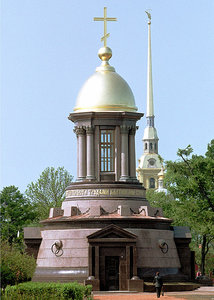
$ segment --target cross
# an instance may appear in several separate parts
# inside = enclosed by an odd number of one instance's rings
[[[104,47],[108,46],[107,45],[107,39],[110,35],[111,34],[107,33],[107,21],[117,21],[117,18],[107,18],[107,7],[104,7],[104,15],[103,19],[102,17],[96,17],[95,16],[94,21],[104,21],[104,34],[102,38],[101,37],[101,41],[104,41]]]

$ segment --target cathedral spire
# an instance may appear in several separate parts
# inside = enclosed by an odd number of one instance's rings
[[[143,184],[145,188],[150,189],[156,189],[158,186],[158,174],[161,170],[161,162],[159,158],[158,151],[158,137],[156,129],[154,123],[154,110],[153,95],[152,72],[152,66],[151,43],[151,15],[147,10],[146,12],[148,19],[148,53],[147,76],[147,112],[146,114],[147,124],[144,130],[143,143],[143,154],[139,160],[139,165],[137,169],[138,177],[139,181]]]
[[[151,47],[151,15],[150,13],[146,11],[146,12],[148,16],[148,54],[147,73],[147,115],[146,115],[147,117],[154,116],[154,111],[153,98],[153,94],[152,75],[152,66]]]
[[[157,132],[154,125],[154,113],[153,94],[152,73],[152,67],[151,46],[151,15],[150,13],[146,11],[146,13],[148,16],[148,53],[147,74],[147,112],[146,116],[147,120],[147,126],[144,131],[144,135],[143,139],[144,143],[144,151],[148,153],[158,153],[158,139]]]

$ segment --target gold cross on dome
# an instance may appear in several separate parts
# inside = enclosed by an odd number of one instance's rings
[[[102,38],[101,37],[101,41],[104,41],[104,47],[108,46],[107,45],[107,39],[110,35],[111,34],[107,33],[107,21],[117,21],[117,18],[108,18],[107,15],[107,7],[104,7],[104,15],[103,19],[102,17],[96,17],[95,16],[94,21],[104,21],[104,34]]]

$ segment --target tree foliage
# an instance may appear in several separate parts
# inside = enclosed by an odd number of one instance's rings
[[[181,161],[176,162],[168,161],[166,163],[167,171],[167,175],[165,180],[166,188],[177,198],[183,200],[186,198],[190,199],[194,198],[195,202],[199,205],[202,210],[206,210],[214,212],[214,146],[214,141],[213,139],[209,145],[205,156],[192,155],[193,150],[190,145],[187,148],[178,150],[177,154]]]
[[[195,240],[201,243],[195,246],[201,248],[201,271],[203,275],[205,271],[205,259],[210,250],[213,246],[214,236],[214,140],[212,140],[208,146],[205,156],[193,154],[193,150],[190,145],[184,149],[179,149],[177,153],[179,160],[175,162],[169,161],[166,162],[166,168],[167,170],[165,180],[165,184],[168,191],[173,195],[177,202],[177,222],[180,220],[191,228]]]
[[[211,263],[210,253],[214,251],[214,168],[214,139],[208,145],[205,156],[193,154],[193,150],[190,145],[184,149],[179,149],[177,153],[179,159],[176,161],[165,161],[166,166],[165,167],[166,171],[165,178],[165,186],[170,194],[165,195],[164,193],[148,192],[147,193],[148,198],[153,206],[162,206],[165,216],[173,219],[173,225],[189,226],[192,234],[192,242],[191,244],[196,253],[196,259],[200,261],[201,271],[204,275],[206,257]],[[214,266],[210,264],[209,268],[213,268]]]
[[[176,206],[175,200],[171,194],[165,194],[165,192],[156,192],[155,190],[149,189],[146,192],[146,197],[152,207],[160,207],[162,208],[164,213],[164,217],[166,217],[174,220],[176,212]]]
[[[1,206],[1,235],[4,240],[8,239],[10,245],[13,241],[17,241],[17,234],[19,231],[21,237],[23,233],[23,226],[28,224],[32,222],[36,215],[31,204],[28,199],[21,194],[17,187],[13,186],[9,186],[2,189],[0,194]]]
[[[49,214],[49,209],[52,207],[60,207],[62,202],[65,198],[65,189],[71,182],[73,178],[69,173],[64,167],[59,167],[56,169],[52,167],[47,167],[41,174],[38,180],[34,184],[33,182],[28,185],[25,193],[28,198],[35,207],[35,209],[37,212],[39,220],[47,218]]]
[[[32,277],[35,270],[36,264],[36,262],[34,258],[30,256],[23,252],[23,253],[19,250],[15,244],[11,245],[6,241],[1,242],[1,283],[3,288],[4,288],[8,285],[13,285],[17,283],[31,280]]]

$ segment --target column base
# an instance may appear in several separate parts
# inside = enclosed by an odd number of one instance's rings
[[[124,182],[129,181],[130,181],[131,178],[129,176],[123,175],[122,175],[119,180],[120,181],[126,181]]]
[[[86,181],[86,177],[78,177],[76,180],[76,182],[79,182]]]
[[[89,175],[87,177],[86,175],[86,180],[92,181],[95,180],[95,176]]]
[[[135,177],[130,177],[130,181],[134,183],[138,183],[140,181]]]

